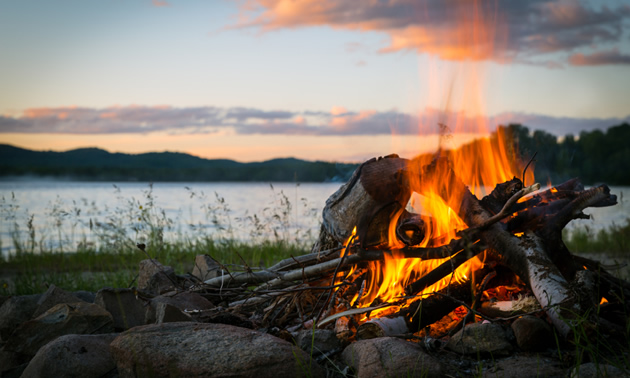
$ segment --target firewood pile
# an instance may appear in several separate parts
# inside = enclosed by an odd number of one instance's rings
[[[630,283],[615,277],[599,262],[571,254],[563,242],[562,231],[571,220],[589,217],[582,212],[587,208],[616,205],[616,198],[605,184],[586,190],[577,178],[544,190],[517,177],[496,185],[488,195],[478,199],[458,176],[448,158],[438,157],[426,164],[393,155],[364,162],[354,173],[351,179],[326,201],[320,235],[310,254],[285,259],[268,268],[229,267],[213,261],[214,267],[194,289],[221,305],[204,315],[209,317],[229,314],[280,334],[315,327],[335,329],[337,337],[347,342],[382,336],[395,336],[427,340],[451,334],[465,324],[481,320],[508,322],[526,313],[536,314],[550,322],[559,336],[569,341],[575,337],[576,329],[586,330],[589,336],[603,335],[623,337],[630,308]],[[446,223],[447,233],[435,214],[412,213],[407,207],[413,192],[432,200],[441,201],[456,224]],[[517,309],[516,302],[528,304]]]

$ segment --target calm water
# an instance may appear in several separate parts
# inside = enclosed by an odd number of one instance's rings
[[[0,238],[3,255],[15,252],[13,239],[17,238],[23,245],[31,240],[48,249],[62,248],[66,251],[74,251],[79,243],[96,244],[104,242],[122,232],[132,241],[143,242],[148,234],[147,223],[164,226],[166,240],[194,239],[205,236],[232,238],[253,241],[277,238],[310,242],[318,234],[322,208],[327,198],[339,188],[340,183],[276,184],[250,183],[156,183],[151,186],[145,183],[97,183],[30,181],[26,182],[0,182]],[[569,229],[588,227],[595,230],[615,224],[623,224],[630,215],[630,203],[623,196],[630,196],[630,187],[612,187],[612,192],[617,195],[619,204],[613,207],[587,209],[586,213],[593,215],[593,220],[577,220],[570,223]]]

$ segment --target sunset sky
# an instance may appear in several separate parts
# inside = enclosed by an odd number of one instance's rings
[[[448,143],[453,146],[493,130],[498,124],[521,123],[532,129],[543,129],[560,136],[630,122],[630,4],[626,1],[566,1],[340,0],[164,1],[154,0],[76,1],[23,0],[0,2],[0,142],[37,150],[64,150],[94,146],[113,152],[181,151],[206,158],[228,158],[240,161],[258,161],[278,157],[294,157],[311,160],[355,161],[396,152],[407,157],[437,148],[438,122],[447,125],[451,134]]]

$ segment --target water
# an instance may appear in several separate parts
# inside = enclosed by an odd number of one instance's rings
[[[122,232],[135,242],[144,242],[150,232],[147,223],[164,227],[166,240],[192,240],[206,236],[217,238],[233,238],[242,241],[281,238],[309,243],[318,235],[322,209],[327,198],[339,188],[339,183],[278,184],[250,183],[156,183],[152,185],[144,183],[104,183],[30,181],[26,182],[0,182],[0,238],[3,256],[15,252],[13,238],[18,238],[23,245],[31,239],[30,230],[35,230],[34,241],[47,249],[76,250],[79,244],[97,245]]]
[[[254,242],[277,238],[309,244],[318,235],[322,209],[327,198],[339,188],[340,183],[275,184],[253,183],[156,183],[151,186],[145,183],[96,183],[40,181],[0,182],[0,239],[3,256],[15,252],[14,237],[24,246],[34,240],[38,247],[33,249],[74,251],[81,245],[98,245],[125,234],[129,242],[142,242],[148,239],[151,231],[149,224],[164,228],[164,240],[193,240],[206,236]],[[630,199],[623,199],[630,194],[630,187],[611,187],[612,192],[618,196],[618,205],[605,208],[589,208],[585,212],[592,215],[592,220],[575,220],[566,227],[570,230],[587,227],[595,231],[613,224],[622,225],[630,215]]]

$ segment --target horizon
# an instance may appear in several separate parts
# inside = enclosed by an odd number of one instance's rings
[[[206,159],[225,159],[247,162],[286,157],[312,161],[356,162],[393,153],[408,157],[437,150],[441,123],[449,126],[451,137],[446,148],[454,148],[492,132],[499,125],[514,123],[562,137],[630,122],[630,6],[619,0],[591,1],[476,2],[476,13],[468,3],[401,0],[358,4],[342,0],[290,2],[265,0],[211,2],[139,1],[116,4],[81,4],[35,0],[0,4],[0,44],[5,47],[0,79],[5,84],[0,92],[0,142],[32,150],[64,151],[92,146],[113,153],[181,152]]]

